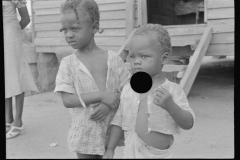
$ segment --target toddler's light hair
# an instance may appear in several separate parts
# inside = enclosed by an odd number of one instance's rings
[[[172,50],[171,44],[171,40],[167,30],[162,26],[158,24],[146,24],[142,26],[137,29],[133,36],[140,35],[147,35],[152,32],[155,32],[157,34],[158,38],[158,46],[160,50],[160,51],[167,52],[170,54],[171,54]]]
[[[99,33],[102,33],[103,30],[100,31],[99,28],[99,22],[100,18],[99,9],[97,3],[93,0],[66,0],[61,6],[61,10],[60,8],[61,13],[65,13],[71,11],[72,11],[76,14],[77,20],[78,21],[79,21],[79,17],[78,14],[80,11],[84,11],[86,14],[88,21],[94,22],[97,23],[98,28],[97,28]]]

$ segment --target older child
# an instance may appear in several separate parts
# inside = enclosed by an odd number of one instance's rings
[[[61,19],[62,27],[61,31],[63,31],[67,42],[72,48],[77,49],[74,53],[62,59],[56,79],[56,85],[55,92],[60,92],[65,107],[70,108],[70,112],[72,120],[71,126],[68,133],[68,144],[70,151],[73,151],[77,153],[78,158],[100,158],[104,154],[107,141],[107,134],[110,122],[118,107],[119,103],[119,97],[117,91],[121,91],[124,85],[130,78],[130,73],[124,68],[124,64],[120,57],[116,55],[115,52],[102,49],[97,46],[94,39],[94,35],[99,29],[99,12],[97,4],[94,0],[67,0],[61,7]]]
[[[133,74],[140,71],[148,73],[151,77],[153,82],[152,87],[147,93],[141,94],[134,92],[129,83],[124,87],[121,94],[120,105],[117,112],[114,117],[111,128],[109,142],[105,154],[102,158],[113,158],[115,148],[122,132],[124,131],[125,139],[124,158],[167,158],[171,157],[171,147],[174,141],[173,134],[179,133],[181,128],[186,130],[192,128],[194,122],[195,116],[182,89],[178,84],[171,82],[162,75],[162,69],[164,64],[166,64],[169,55],[171,51],[171,45],[170,38],[166,29],[164,29],[161,25],[155,24],[148,24],[139,28],[134,35],[129,44],[129,60],[131,64],[131,69]]]

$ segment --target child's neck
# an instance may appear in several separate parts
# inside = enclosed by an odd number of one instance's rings
[[[165,82],[165,78],[163,74],[162,73],[158,73],[160,74],[157,74],[151,77],[152,79],[152,83],[153,81],[152,85],[155,89],[155,87],[161,85]]]
[[[77,49],[77,54],[85,55],[89,55],[93,53],[94,53],[94,51],[101,49],[96,45],[94,39],[93,41],[88,44],[88,45],[83,47],[79,49]]]

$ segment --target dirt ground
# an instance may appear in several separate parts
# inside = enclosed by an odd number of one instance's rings
[[[210,57],[206,57],[203,63],[189,95],[189,102],[196,115],[196,119],[194,127],[190,130],[182,130],[181,134],[175,136],[175,140],[173,148],[173,158],[234,158],[234,83],[234,59],[230,57],[226,59],[213,59]],[[69,111],[63,105],[60,96],[51,92],[39,94],[30,97],[26,97],[23,115],[23,122],[25,126],[25,133],[22,135],[13,139],[7,140],[6,145],[7,154],[6,155],[8,159],[30,158],[34,159],[39,158],[56,158],[60,159],[71,158],[77,158],[75,153],[72,153],[68,151],[66,139],[67,133],[70,123],[70,118]],[[116,149],[115,158],[122,158],[122,147]],[[57,143],[57,147],[49,147],[53,143]]]

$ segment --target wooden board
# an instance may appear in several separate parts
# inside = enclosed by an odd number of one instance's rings
[[[202,35],[200,34],[198,35],[191,35],[175,36],[171,37],[171,40],[172,46],[181,46],[192,45],[197,44],[200,39]]]
[[[43,0],[37,0],[39,1],[34,1],[33,4],[32,8],[35,10],[35,9],[50,8],[58,8],[62,5],[60,4],[66,1],[64,0],[53,0],[49,1]]]
[[[208,9],[208,17],[206,18],[211,19],[221,19],[230,18],[234,18],[234,8],[218,8],[216,9]]]
[[[235,24],[235,20],[232,18],[228,18],[230,19],[220,19],[212,20],[208,20],[208,25],[211,26],[219,26],[230,25],[234,25]]]
[[[190,35],[203,34],[204,30],[205,30],[206,26],[187,26],[183,28],[181,27],[174,27],[176,28],[170,27],[168,28],[166,25],[165,28],[167,28],[168,31],[170,36],[175,36],[186,35]],[[223,33],[234,32],[234,25],[226,25],[222,26],[213,26],[212,29],[213,30],[212,33]]]
[[[126,7],[127,5],[126,12],[126,37],[131,34],[131,33],[133,30],[135,26],[135,17],[136,13],[135,13],[136,11],[135,6],[135,2],[133,0],[129,0],[127,1],[126,2]]]
[[[113,11],[122,10],[126,10],[126,6],[125,2],[121,2],[119,3],[105,4],[97,5],[99,6],[99,10],[100,12],[107,11]]]
[[[180,82],[180,86],[182,87],[184,91],[186,96],[187,96],[190,91],[190,90],[195,79],[199,69],[202,62],[202,60],[204,56],[205,55],[207,50],[210,43],[211,37],[212,39],[212,34],[211,27],[207,27],[202,37],[198,46],[190,60],[190,61],[186,70],[183,77]]]
[[[49,8],[45,9],[36,9],[34,10],[34,14],[38,16],[41,15],[60,15],[61,14],[60,9],[61,8]]]
[[[210,43],[213,44],[229,44],[234,43],[234,34],[233,32],[231,33],[217,33],[212,35],[212,38]]]
[[[208,8],[225,8],[230,7],[234,8],[234,0],[208,0],[208,4],[207,2],[208,6]]]
[[[214,45],[210,45],[207,51],[206,56],[222,55],[230,56],[234,56],[235,54],[234,48],[234,44],[212,44]]]
[[[165,72],[166,72],[181,71],[186,69],[187,67],[187,65],[180,65],[166,64],[165,66],[164,64],[162,71]]]
[[[45,0],[37,0],[39,1],[34,1],[33,4],[33,9],[51,8],[60,8],[58,7],[62,4],[61,3],[65,2],[65,0],[47,0],[49,1]],[[126,0],[113,0],[115,1],[111,0],[96,0],[96,2],[98,5],[103,4],[119,3],[125,3]]]

